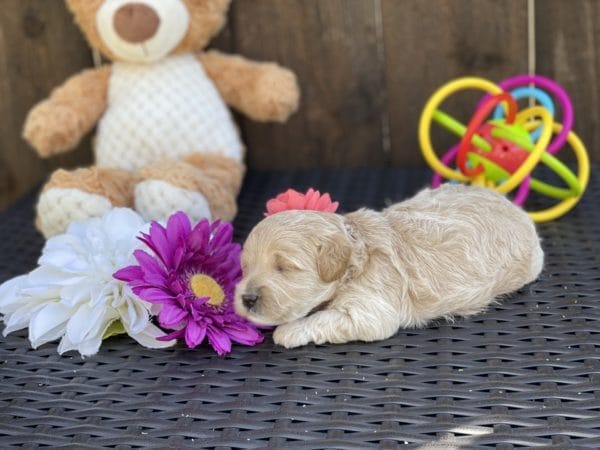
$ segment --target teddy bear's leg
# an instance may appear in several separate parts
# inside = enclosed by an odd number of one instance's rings
[[[147,220],[152,219],[164,220],[175,211],[183,211],[189,215],[192,220],[198,220],[202,218],[232,220],[237,212],[236,200],[244,173],[244,165],[232,159],[218,155],[192,154],[180,160],[165,159],[144,167],[137,173],[142,180],[135,186],[135,207]]]
[[[133,190],[136,180],[131,173],[124,170],[92,167],[68,171],[60,169],[54,172],[43,189],[37,204],[37,214],[36,225],[43,235],[47,238],[65,231],[68,225],[72,222],[102,215],[113,207],[130,207],[133,202]]]

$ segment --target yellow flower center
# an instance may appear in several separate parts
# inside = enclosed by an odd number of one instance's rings
[[[219,284],[210,276],[203,274],[195,274],[190,279],[190,286],[193,293],[199,298],[208,297],[209,299],[207,303],[213,306],[220,306],[225,299],[225,293]]]

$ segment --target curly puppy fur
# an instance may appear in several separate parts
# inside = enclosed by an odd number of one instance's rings
[[[394,335],[400,327],[421,327],[433,319],[473,315],[481,312],[501,295],[514,291],[535,280],[542,270],[544,256],[534,224],[525,212],[497,193],[483,188],[445,185],[436,190],[426,189],[414,197],[380,212],[363,209],[345,216],[312,211],[286,211],[266,218],[253,229],[245,243],[242,258],[244,277],[236,291],[235,307],[239,314],[258,324],[275,326],[274,339],[276,343],[291,348],[314,342],[318,344],[382,340]]]

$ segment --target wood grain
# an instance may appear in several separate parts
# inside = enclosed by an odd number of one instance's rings
[[[497,81],[509,76],[527,71],[527,0],[499,0],[493,1],[471,0],[382,0],[382,11],[385,51],[385,65],[391,147],[391,162],[392,166],[423,165],[423,158],[419,149],[417,137],[418,121],[423,107],[429,96],[443,84],[457,77],[470,75],[481,76]],[[478,95],[462,95],[449,103],[449,110],[457,118],[465,121],[469,119]],[[434,142],[439,144],[439,152],[444,151],[457,140],[446,133],[436,133]]]
[[[575,113],[574,131],[582,138],[593,161],[600,161],[600,96],[600,25],[600,3],[596,0],[571,0],[567,2],[559,0],[546,0],[536,2],[537,59],[538,73],[548,76],[562,85],[571,97]],[[569,160],[573,158],[568,150],[561,150],[560,158]]]
[[[236,114],[248,151],[247,164],[253,169],[284,169],[317,167],[392,166],[424,166],[417,140],[417,123],[426,99],[442,84],[460,75],[479,75],[495,80],[527,71],[527,0],[234,0],[226,29],[213,41],[212,46],[259,60],[273,60],[296,71],[302,88],[301,110],[286,124],[258,124]],[[48,95],[52,88],[80,69],[92,65],[90,51],[63,4],[57,0],[1,0],[0,17],[0,209],[41,182],[57,166],[70,167],[91,162],[89,139],[71,154],[42,161],[20,137],[24,117],[31,106]],[[600,88],[599,84],[600,4],[597,0],[540,0],[536,2],[537,71],[558,81],[570,92],[576,112],[575,130],[587,145],[593,161],[600,161]],[[444,109],[466,121],[479,93],[464,93],[444,104]],[[433,138],[440,152],[457,140],[439,128]]]
[[[230,17],[236,51],[255,60],[274,60],[294,70],[300,80],[302,95],[300,111],[285,125],[259,124],[243,119],[240,125],[249,150],[247,159],[250,167],[270,169],[354,166],[382,166],[385,162],[382,141],[382,123],[384,111],[383,63],[378,57],[377,7],[380,2],[373,0],[262,0],[235,2]]]
[[[49,172],[58,167],[70,167],[91,162],[90,141],[84,142],[76,152],[48,160],[41,160],[36,154],[21,138],[21,131],[26,114],[33,105],[47,96],[53,87],[62,82],[70,75],[84,67],[91,65],[91,57],[88,48],[62,2],[31,0],[2,0],[0,11],[0,119],[0,196],[0,209],[43,181]]]

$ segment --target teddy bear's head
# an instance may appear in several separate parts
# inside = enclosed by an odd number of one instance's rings
[[[226,20],[226,14],[231,0],[65,0],[68,6],[91,46],[98,49],[108,58],[114,61],[123,61],[141,63],[156,62],[169,54],[197,51],[205,47],[213,36],[220,31]]]

